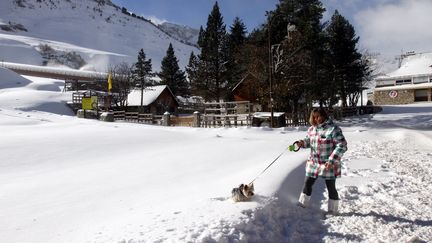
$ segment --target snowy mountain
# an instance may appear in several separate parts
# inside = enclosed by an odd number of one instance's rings
[[[38,65],[57,65],[88,70],[106,71],[109,65],[114,65],[123,61],[131,64],[136,61],[139,50],[143,48],[146,54],[147,58],[151,58],[154,72],[160,70],[160,63],[170,43],[172,42],[180,67],[184,68],[187,64],[191,51],[200,52],[196,47],[181,42],[170,36],[148,20],[130,13],[115,5],[109,0],[5,0],[0,2],[0,60],[4,61]]]
[[[195,29],[188,26],[180,25],[166,22],[159,25],[158,26],[167,33],[173,37],[181,41],[182,42],[187,44],[196,46],[198,41],[199,31],[198,29]]]

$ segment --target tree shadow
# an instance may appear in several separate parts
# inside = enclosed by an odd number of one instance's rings
[[[421,129],[432,130],[432,119],[431,115],[427,115],[418,113],[418,115],[413,115],[397,119],[392,119],[384,120],[374,119],[373,115],[369,115],[359,116],[346,118],[339,122],[342,126],[347,127],[352,127],[359,126],[369,128],[389,129],[398,128],[414,129],[416,130]]]
[[[408,223],[414,225],[425,227],[427,227],[432,226],[432,220],[424,220],[418,219],[412,220],[392,215],[388,215],[382,214],[372,211],[368,213],[367,214],[354,212],[343,213],[339,214],[339,216],[352,217],[373,217],[378,218],[386,222],[395,222]]]
[[[25,111],[39,111],[56,114],[61,115],[70,116],[74,116],[74,114],[72,110],[67,106],[65,102],[46,102],[41,104],[37,104],[31,107],[21,108],[20,109],[20,110]]]
[[[383,111],[380,113],[385,114],[392,114],[411,113],[424,113],[426,112],[431,113],[432,111],[432,106],[397,106],[385,105],[387,106],[383,106]]]

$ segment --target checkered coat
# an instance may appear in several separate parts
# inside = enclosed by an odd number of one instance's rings
[[[308,129],[306,138],[304,140],[304,144],[306,148],[310,148],[311,152],[306,163],[306,176],[315,178],[319,176],[325,179],[334,179],[341,176],[341,157],[347,150],[347,143],[341,129],[329,119],[322,124],[316,126],[312,126]],[[325,163],[329,161],[332,165],[329,170],[325,170]]]

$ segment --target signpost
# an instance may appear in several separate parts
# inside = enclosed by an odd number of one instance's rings
[[[389,97],[394,99],[395,98],[398,96],[398,92],[395,90],[391,90],[391,92],[390,90],[388,94],[389,96]]]

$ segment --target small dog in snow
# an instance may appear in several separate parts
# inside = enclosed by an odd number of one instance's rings
[[[252,182],[251,184],[247,185],[246,184],[242,184],[237,188],[233,188],[232,191],[232,200],[235,202],[245,201],[249,201],[254,194],[254,187]]]

